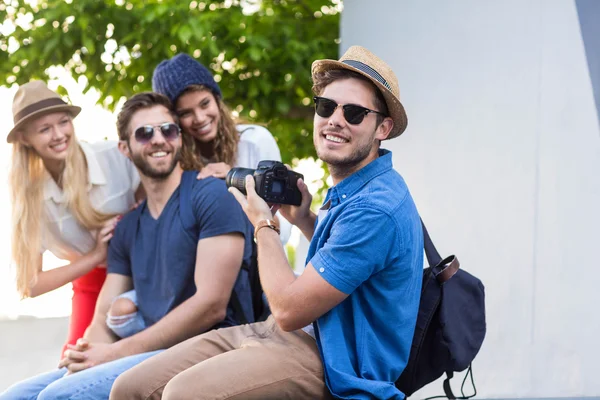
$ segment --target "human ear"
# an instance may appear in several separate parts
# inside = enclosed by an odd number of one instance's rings
[[[128,142],[124,140],[120,140],[118,143],[118,147],[120,152],[126,157],[130,159],[131,159]]]
[[[387,139],[387,138],[391,132],[394,126],[394,122],[390,117],[386,117],[379,125],[376,130],[376,138],[381,141]]]
[[[24,146],[29,148],[32,147],[26,136],[24,131],[23,130],[19,130],[15,132],[16,141],[20,143]]]

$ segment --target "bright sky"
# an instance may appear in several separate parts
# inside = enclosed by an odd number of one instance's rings
[[[14,268],[10,259],[10,204],[8,186],[8,173],[11,160],[12,146],[5,142],[5,137],[13,125],[12,108],[12,100],[17,89],[16,87],[9,89],[0,86],[0,130],[2,134],[0,140],[0,205],[0,220],[5,221],[0,227],[0,320],[7,318],[13,319],[23,315],[41,317],[70,316],[71,308],[70,301],[72,293],[70,284],[64,287],[33,299],[20,300],[15,289]],[[72,104],[82,107],[82,111],[75,120],[75,128],[78,139],[90,142],[102,140],[117,140],[116,124],[116,115],[95,104],[100,95],[92,89],[86,95],[82,95],[82,87],[62,69],[54,69],[52,75],[58,78],[48,83],[50,88],[55,90],[59,83],[67,89]],[[302,160],[295,170],[303,174],[312,193],[316,192],[321,183],[323,172],[312,160]],[[66,263],[47,252],[44,256],[44,269],[57,267]],[[296,246],[299,239],[299,233],[296,229],[288,243]],[[300,256],[300,264],[304,259]]]

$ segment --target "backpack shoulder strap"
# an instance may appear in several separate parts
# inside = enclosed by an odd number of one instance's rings
[[[421,218],[421,222],[424,239],[424,248],[429,265],[432,271],[440,283],[444,283],[452,277],[457,272],[460,267],[460,264],[457,258],[453,255],[447,257],[443,260],[435,247],[423,222]]]
[[[424,240],[424,247],[427,259],[430,266],[431,267],[438,265],[442,258],[437,250],[430,237],[426,227],[422,219],[420,219],[422,227],[423,234]]]
[[[447,371],[446,374],[446,378],[443,382],[443,389],[445,394],[448,399],[453,400],[458,398],[453,394],[453,392],[450,383],[450,381],[453,377],[453,371]]]

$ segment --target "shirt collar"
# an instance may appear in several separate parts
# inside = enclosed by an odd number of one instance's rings
[[[48,200],[52,198],[56,203],[60,203],[64,202],[64,195],[63,191],[59,188],[57,184],[48,172],[46,172],[46,178],[44,186],[44,200]]]
[[[352,197],[356,193],[367,183],[379,175],[392,169],[392,155],[391,151],[384,149],[379,149],[378,153],[379,157],[372,161],[367,165],[354,173],[329,189],[325,201],[331,201],[332,206],[336,205],[345,201]]]
[[[106,177],[97,159],[96,154],[91,145],[85,142],[78,142],[86,160],[88,172],[88,191],[91,189],[92,185],[105,185],[107,182]],[[47,173],[44,189],[44,199],[47,200],[51,198],[58,203],[62,203],[66,200],[64,197],[64,192],[59,187],[52,177]]]

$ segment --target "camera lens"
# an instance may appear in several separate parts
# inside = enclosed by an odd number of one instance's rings
[[[225,180],[227,187],[234,187],[236,188],[246,196],[245,181],[245,177],[248,175],[253,175],[255,171],[254,169],[244,168],[232,168],[228,173]]]

